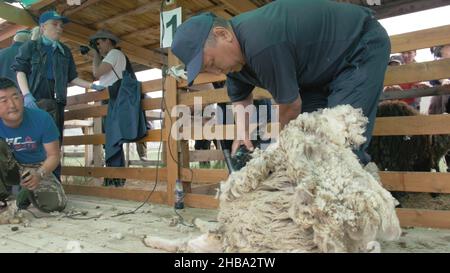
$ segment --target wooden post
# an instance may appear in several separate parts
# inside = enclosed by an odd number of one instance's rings
[[[189,140],[182,140],[180,144],[181,146],[181,164],[182,168],[186,168],[190,169],[189,147],[188,141]],[[192,186],[191,181],[183,181],[183,188],[185,193],[192,193]]]
[[[130,143],[126,143],[125,148],[125,166],[123,167],[129,167],[130,159]]]
[[[167,166],[167,147],[166,142],[162,141],[161,144],[162,145],[161,150],[161,161],[164,166]]]
[[[171,126],[176,122],[176,118],[171,117],[171,109],[177,105],[177,83],[175,78],[167,76],[165,80],[165,100],[166,104],[165,106],[164,129],[164,135],[166,136],[167,156],[166,155],[167,163],[167,201],[169,206],[174,205],[174,193],[176,180],[180,178],[180,166],[179,164],[180,160],[178,150],[179,152],[179,142],[174,139],[170,134]],[[169,67],[177,64],[178,61],[169,48],[168,59],[168,63]]]
[[[96,167],[101,167],[103,164],[103,149],[102,145],[93,145],[93,165]],[[101,134],[102,132],[102,118],[94,118],[93,121],[93,133],[96,134]],[[96,102],[95,105],[101,105],[101,102]]]

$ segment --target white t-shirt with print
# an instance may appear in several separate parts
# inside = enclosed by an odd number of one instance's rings
[[[111,64],[113,68],[119,77],[120,78],[122,78],[123,71],[127,70],[126,69],[126,60],[125,56],[120,50],[116,49],[111,49],[102,61]],[[106,87],[110,86],[115,83],[118,79],[115,73],[111,70],[111,71],[103,75],[99,78],[99,84]]]

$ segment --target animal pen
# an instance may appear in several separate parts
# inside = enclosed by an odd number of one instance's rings
[[[198,187],[215,188],[228,177],[228,170],[191,168],[190,163],[224,159],[221,150],[193,151],[189,150],[189,140],[198,140],[194,134],[188,139],[176,141],[171,137],[170,131],[177,118],[170,115],[171,109],[179,104],[194,106],[194,97],[201,97],[203,105],[228,102],[226,88],[202,91],[187,91],[187,83],[168,76],[164,79],[142,82],[142,94],[150,94],[164,90],[163,98],[143,98],[142,105],[147,112],[152,111],[151,118],[158,119],[157,109],[162,111],[163,128],[149,130],[147,136],[139,141],[163,144],[162,154],[163,166],[129,167],[120,168],[102,167],[99,156],[103,151],[101,145],[105,143],[105,136],[101,132],[101,118],[107,114],[107,105],[101,105],[100,101],[108,98],[107,90],[82,94],[68,97],[65,115],[66,128],[82,128],[83,135],[64,137],[63,146],[84,145],[85,166],[63,166],[62,173],[66,181],[72,177],[121,178],[146,181],[150,184],[158,180],[159,187],[155,191],[139,189],[80,185],[65,182],[64,189],[69,194],[144,202],[150,196],[148,202],[173,207],[175,200],[175,184],[178,179],[183,182],[185,193],[185,206],[194,208],[217,209],[220,203],[214,194],[195,193]],[[86,60],[78,51],[78,46],[87,43],[88,37],[100,28],[108,28],[123,40],[120,45],[132,62],[135,68],[141,70],[165,65],[171,67],[180,63],[168,50],[159,49],[159,31],[160,1],[146,0],[135,1],[91,0],[82,1],[80,6],[68,6],[65,0],[42,0],[30,5],[29,11],[36,15],[45,10],[55,8],[73,21],[64,28],[63,40],[72,50],[81,77],[92,79],[90,60]],[[377,118],[373,136],[389,136],[450,134],[450,115],[431,115],[429,116],[393,117]],[[380,175],[383,186],[390,191],[450,194],[450,174],[435,172],[397,172],[380,170]],[[384,82],[386,86],[404,83],[450,78],[450,58],[427,62],[409,64],[388,68]],[[202,0],[192,1],[178,0],[176,5],[183,8],[183,19],[201,11],[210,11],[227,18],[266,4],[270,0]],[[450,43],[450,25],[391,36],[392,53],[431,47]],[[450,229],[450,211],[426,209],[396,208],[402,227],[420,227]],[[4,3],[0,3],[0,18],[7,20],[0,25],[0,46],[8,46],[16,30],[36,25],[27,11]],[[378,11],[378,17],[383,18],[445,5],[447,1],[407,1],[387,0],[372,8]],[[450,94],[448,87],[422,89],[406,92],[410,97]],[[194,84],[212,83],[225,80],[225,75],[200,74]],[[267,91],[256,87],[253,98],[272,98]],[[224,132],[223,127],[234,130],[234,125],[217,125],[214,129]],[[367,1],[352,0],[339,2],[351,2],[367,6]],[[167,5],[164,9],[170,9],[175,6]]]

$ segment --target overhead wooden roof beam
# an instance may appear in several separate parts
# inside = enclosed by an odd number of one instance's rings
[[[100,22],[93,24],[95,25],[97,29],[105,27],[106,24],[111,24],[115,22],[119,21],[130,16],[135,15],[141,14],[151,10],[159,9],[160,5],[161,5],[159,1],[154,1],[149,3],[148,3],[137,8],[117,15]]]
[[[101,1],[103,0],[88,0],[84,2],[79,6],[71,9],[66,10],[63,12],[61,13],[66,16],[70,16],[70,15],[80,11],[84,9]]]
[[[249,0],[219,0],[223,3],[239,14],[245,12],[256,9],[257,7],[256,5]]]
[[[5,19],[5,20],[15,24],[20,25],[31,27],[34,27],[36,24],[32,17],[24,10],[11,5],[4,2],[0,1],[0,18]]]
[[[160,31],[160,27],[159,24],[155,25],[134,31],[134,32],[124,35],[119,38],[122,40],[130,40],[137,36],[148,35],[152,36],[155,40],[159,40]],[[224,9],[226,5],[222,4],[218,4],[218,5],[210,7],[195,11],[190,12],[182,19],[184,20],[196,14],[209,11],[212,12]],[[159,44],[151,44],[150,48],[159,47]]]
[[[0,41],[3,41],[8,39],[14,36],[17,31],[22,30],[28,28],[23,26],[17,25],[10,25],[7,30],[0,33]]]
[[[151,50],[138,46],[126,41],[122,41],[120,45],[131,61],[149,66],[153,66],[162,64],[165,62],[166,56]],[[0,1],[0,17],[10,22],[25,26],[34,27],[35,23],[28,13],[24,10],[10,5]],[[75,23],[68,23],[64,28],[63,36],[68,39],[80,44],[85,44],[88,42],[88,38],[97,31]]]

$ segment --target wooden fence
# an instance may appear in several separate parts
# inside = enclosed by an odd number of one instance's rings
[[[167,191],[156,191],[151,195],[150,202],[170,205],[174,203],[174,190],[175,182],[178,178],[185,182],[187,193],[184,201],[187,206],[201,208],[218,208],[219,202],[213,196],[189,193],[189,183],[200,184],[217,183],[226,179],[229,171],[222,169],[190,169],[189,164],[191,160],[200,161],[219,160],[223,159],[221,152],[216,150],[208,151],[189,151],[186,140],[176,141],[170,138],[170,127],[176,120],[166,111],[164,118],[164,128],[160,130],[151,130],[142,141],[165,143],[166,164],[165,168],[117,168],[95,167],[63,167],[62,174],[67,176],[114,177],[155,181],[157,173],[160,181],[165,183]],[[450,114],[429,116],[395,117],[377,118],[374,130],[374,136],[406,135],[450,134]],[[383,186],[392,191],[450,193],[450,173],[416,172],[390,172],[380,171]],[[162,103],[161,99],[143,99],[142,104],[145,110],[154,110],[164,108],[170,110],[178,104],[193,105],[194,96],[202,98],[204,104],[208,104],[229,101],[225,88],[213,90],[193,92],[185,92],[186,82],[177,82],[173,77],[167,77],[164,84],[165,107],[161,107]],[[389,85],[446,78],[450,78],[450,58],[442,60],[389,67],[386,73],[385,85]],[[392,53],[444,44],[450,44],[450,25],[391,37]],[[106,99],[108,94],[104,91],[73,96],[68,99],[68,110],[65,115],[66,121],[103,117],[106,113],[107,105],[88,105],[87,103]],[[402,226],[416,226],[440,228],[450,228],[450,211],[401,208],[397,210]],[[118,188],[65,185],[65,189],[69,193],[140,201],[144,201],[149,196],[150,191]],[[91,132],[81,136],[65,137],[63,145],[99,145],[105,142],[104,134]],[[450,93],[447,87],[442,88],[404,92],[414,96],[433,95]],[[147,93],[161,90],[163,80],[154,80],[142,83],[142,92]],[[196,79],[195,84],[209,83],[224,80],[224,76],[202,74]],[[258,88],[254,92],[255,98],[270,98],[270,93]],[[178,63],[169,51],[169,67]],[[235,125],[224,125],[233,130]],[[196,139],[193,135],[190,139]]]

